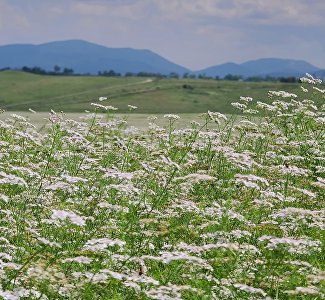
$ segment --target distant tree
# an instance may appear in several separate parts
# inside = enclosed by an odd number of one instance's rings
[[[252,82],[258,82],[265,81],[265,78],[260,76],[251,76],[247,78],[246,77],[245,81]]]
[[[121,76],[121,74],[116,72],[115,71],[111,69],[112,70],[106,71],[108,70],[102,71],[104,72],[99,71],[98,74],[100,76],[112,77]]]
[[[177,79],[179,78],[179,75],[175,72],[171,72],[168,77],[170,78]]]
[[[112,70],[106,71],[104,71],[104,76],[113,77],[120,75],[120,74],[115,72],[115,71],[111,69]]]
[[[166,76],[160,73],[145,72],[141,71],[142,72],[139,72],[135,75],[138,77],[151,77],[162,78],[166,77]]]
[[[186,71],[183,75],[184,80],[185,79],[189,77],[189,73],[187,72]]]
[[[70,68],[64,68],[63,70],[63,74],[66,75],[72,75],[74,72],[74,70]]]
[[[80,74],[74,74],[74,70],[71,68],[64,68],[62,72],[60,72],[61,68],[58,66],[54,66],[53,69],[55,71],[47,71],[38,66],[31,67],[25,66],[24,65],[21,69],[22,71],[36,74],[45,75],[73,75],[71,74],[78,75],[82,75]]]
[[[47,74],[47,72],[43,69],[37,66],[35,66],[32,68],[25,66],[22,69],[22,71],[31,73],[43,75]]]
[[[32,68],[32,72],[36,74],[43,74],[43,75],[47,73],[46,70],[45,70],[40,67],[36,66]]]
[[[294,83],[298,82],[298,79],[296,77],[290,76],[288,77],[280,77],[279,80],[280,82],[289,83]]]
[[[237,81],[242,79],[242,76],[241,75],[237,75],[227,74],[224,78],[224,80]]]
[[[136,75],[136,74],[131,72],[127,72],[123,75],[126,77],[131,77]]]
[[[146,72],[138,72],[137,76],[140,77],[149,77],[150,75],[150,73]]]
[[[214,79],[212,77],[207,75],[204,73],[203,74],[199,74],[198,77],[198,79]]]
[[[274,77],[269,75],[267,75],[266,77],[265,75],[265,79],[264,77],[265,81],[270,81],[274,82],[278,80]]]
[[[56,65],[52,68],[54,69],[54,73],[57,73],[55,74],[60,73],[61,69],[61,67],[57,65]]]
[[[190,79],[195,79],[196,77],[196,75],[194,74],[188,73],[190,72],[186,72],[183,74],[183,78],[185,79],[189,78]]]

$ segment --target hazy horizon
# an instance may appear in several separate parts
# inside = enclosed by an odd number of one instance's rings
[[[325,68],[325,38],[322,31],[325,21],[323,17],[325,10],[325,1],[319,0],[304,1],[300,0],[275,0],[271,2],[260,0],[234,0],[230,1],[210,0],[88,0],[60,0],[56,1],[44,0],[0,0],[0,45],[17,44],[40,44],[55,41],[78,39],[113,48],[148,49],[175,63],[193,70],[198,70],[228,62],[241,63],[262,58],[276,58],[304,60],[320,68]]]

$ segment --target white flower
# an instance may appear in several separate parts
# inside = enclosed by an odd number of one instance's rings
[[[218,112],[214,112],[208,111],[208,115],[210,119],[218,123],[218,124],[220,123],[220,119],[224,119],[222,120],[227,121],[227,117],[225,115]]]
[[[242,101],[246,103],[248,103],[252,101],[254,99],[250,97],[246,97],[240,96],[240,101]]]
[[[71,183],[76,183],[80,182],[84,183],[89,181],[88,180],[84,178],[78,177],[74,177],[67,175],[63,175],[60,177],[66,181],[66,182]]]
[[[36,238],[42,243],[51,247],[57,247],[61,248],[61,244],[60,244],[56,242],[52,242],[44,238],[40,237]]]
[[[243,110],[245,110],[247,107],[247,105],[242,103],[237,102],[233,102],[232,104],[231,102],[231,105],[238,109]]]
[[[299,80],[303,83],[306,82],[304,83],[308,83],[315,84],[322,83],[322,80],[318,79],[315,79],[311,74],[307,73],[306,72],[306,77],[299,78],[301,79]]]
[[[0,290],[0,297],[1,297],[5,300],[18,300],[21,298],[13,292],[11,291],[6,291]]]
[[[27,186],[27,182],[22,178],[19,177],[12,174],[7,174],[2,171],[0,171],[0,185],[3,184],[16,185],[14,184],[21,186]]]
[[[285,91],[269,91],[269,95],[272,96],[276,96],[284,98],[297,98],[297,95],[292,93],[289,93]]]
[[[105,110],[108,110],[108,106],[106,106],[96,103],[92,103],[89,105],[95,106],[95,108],[101,108]]]
[[[85,256],[77,256],[79,257],[67,258],[62,260],[63,263],[70,262],[75,262],[83,264],[90,264],[92,260],[92,259],[89,258]]]
[[[118,110],[118,108],[111,106],[106,106],[106,109],[109,110]]]
[[[57,219],[64,220],[69,219],[71,223],[80,226],[85,226],[86,223],[84,217],[82,217],[70,211],[66,210],[54,210],[53,209],[51,218],[53,219]]]
[[[107,171],[106,171],[103,177],[107,178],[109,177],[113,178],[122,179],[130,180],[132,179],[134,175],[131,173],[122,172],[115,170],[109,170]]]
[[[85,251],[86,250],[95,251],[100,251],[104,250],[109,246],[114,246],[116,245],[122,248],[125,244],[125,242],[118,239],[112,240],[113,239],[103,238],[97,238],[99,239],[94,239],[88,240],[84,246]]]
[[[248,293],[256,294],[260,294],[265,297],[267,294],[263,290],[259,288],[255,288],[247,285],[245,284],[235,283],[234,286],[235,287],[238,289],[239,289]]]
[[[308,286],[310,287],[297,287],[293,290],[288,290],[284,292],[291,295],[296,295],[300,294],[307,295],[313,295],[315,296],[320,294],[320,290],[317,288],[313,286]]]
[[[261,243],[267,241],[266,247],[270,250],[274,250],[279,248],[279,247],[283,246],[287,248],[289,253],[304,254],[310,253],[309,252],[309,250],[320,251],[321,251],[321,242],[317,240],[301,239],[297,239],[289,237],[283,237],[283,238],[264,235],[257,240]]]
[[[258,183],[266,186],[269,186],[269,184],[267,180],[265,178],[253,175],[254,174],[245,175],[241,174],[237,174],[235,175],[236,181],[235,179],[236,183],[244,184],[243,185],[249,188],[254,188],[259,190],[260,188],[260,186],[258,184]]]
[[[206,174],[202,174],[192,173],[194,174],[190,174],[183,177],[179,177],[175,178],[175,181],[182,180],[187,180],[195,182],[204,181],[211,181],[216,180],[216,178],[212,176]]]
[[[180,119],[180,116],[179,116],[175,114],[166,114],[165,113],[164,118],[166,118],[170,120],[175,120]]]

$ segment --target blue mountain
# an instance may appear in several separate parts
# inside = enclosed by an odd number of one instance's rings
[[[49,71],[56,65],[65,68],[72,68],[77,73],[85,73],[96,74],[100,71],[108,70],[112,70],[123,74],[127,72],[149,72],[167,74],[174,72],[181,74],[189,71],[188,69],[173,63],[153,52],[149,50],[139,50],[128,48],[110,48],[81,40],[67,40],[47,43],[38,45],[24,44],[16,44],[0,46],[0,68],[10,67],[11,68],[20,68],[24,66],[31,67],[37,66]]]
[[[210,67],[196,72],[196,73],[214,77],[216,76],[223,77],[228,74],[236,75],[240,75],[244,77],[257,76],[272,76],[276,77],[285,76],[293,76],[297,77],[302,76],[306,73],[313,73],[319,71],[320,69],[303,60],[286,59],[272,58],[262,58],[264,59],[252,60],[241,64],[229,63],[223,64]]]
[[[228,74],[236,75],[240,75],[245,78],[251,76],[293,76],[298,77],[302,76],[307,72],[313,74],[320,71],[320,69],[303,60],[268,58],[248,61],[241,64],[231,63],[231,62],[209,67],[205,69],[194,72],[184,67],[174,63],[149,50],[141,50],[129,48],[111,48],[80,40],[69,40],[65,41],[57,41],[38,45],[26,44],[15,44],[0,46],[0,69],[8,67],[20,69],[25,66],[30,67],[38,66],[47,71],[53,70],[55,65],[65,68],[73,69],[75,73],[86,74],[84,73],[96,74],[100,71],[111,70],[124,74],[128,72],[136,73],[140,72],[159,73],[167,75],[172,72],[182,75],[185,73],[204,74],[212,77],[218,76],[222,78]]]
[[[323,70],[319,70],[311,74],[314,76],[314,77],[320,79],[325,80],[325,69],[321,69]]]

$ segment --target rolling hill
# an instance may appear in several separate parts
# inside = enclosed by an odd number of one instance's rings
[[[129,104],[137,106],[136,113],[202,113],[208,111],[218,111],[224,113],[233,113],[237,111],[230,104],[237,101],[240,96],[250,96],[259,101],[268,100],[267,94],[268,90],[283,90],[294,93],[302,92],[298,83],[294,84],[275,82],[250,82],[214,80],[180,79],[160,79],[156,78],[126,77],[80,76],[62,76],[38,75],[24,72],[8,70],[0,73],[0,108],[9,111],[26,111],[30,108],[36,111],[47,111],[51,110],[69,112],[81,112],[94,109],[90,103],[96,102],[100,96],[105,96],[109,99],[101,104],[110,105],[118,108],[118,112],[129,112]]]
[[[139,72],[143,71],[148,72],[168,74],[172,71],[181,74],[190,70],[173,63],[167,60],[155,53],[149,50],[139,50],[128,48],[110,48],[80,40],[69,40],[65,41],[52,42],[38,45],[22,44],[16,44],[0,46],[0,68],[21,68],[25,66],[31,67],[38,66],[46,70],[52,70],[55,65],[62,67],[71,68],[77,73],[82,73],[96,74],[100,71],[107,70],[112,70],[123,74],[127,72]]]
[[[244,62],[244,64],[228,63],[212,66],[198,71],[192,71],[187,68],[174,63],[149,50],[140,50],[129,48],[111,48],[80,40],[69,40],[65,41],[58,41],[38,45],[26,44],[15,44],[0,46],[0,69],[6,68],[19,69],[24,66],[31,67],[37,66],[50,72],[55,65],[65,68],[73,69],[75,73],[84,74],[96,74],[100,71],[115,70],[113,71],[124,74],[128,72],[136,73],[140,72],[159,73],[167,75],[173,72],[177,73],[182,76],[185,73],[203,74],[213,77],[218,76],[222,79],[226,74],[239,75],[244,77],[255,76],[271,76],[275,77],[284,76],[292,76],[299,77],[307,73],[314,73],[320,70],[320,69],[303,60],[271,58],[266,58]]]
[[[249,61],[241,64],[229,63],[214,66],[195,72],[198,74],[205,74],[212,77],[218,76],[222,78],[228,74],[239,75],[243,77],[258,76],[270,76],[274,77],[289,76],[299,77],[303,76],[306,72],[311,73],[315,73],[320,69],[303,60],[286,59],[272,58],[265,58],[261,59]]]

